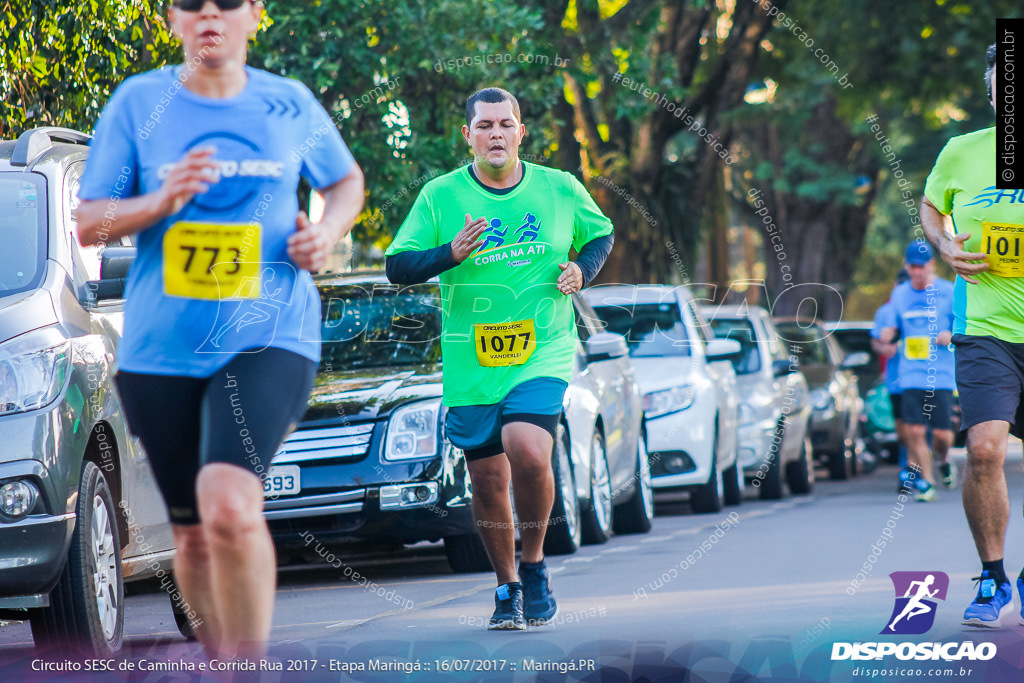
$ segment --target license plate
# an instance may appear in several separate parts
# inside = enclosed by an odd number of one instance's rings
[[[271,466],[264,481],[264,497],[296,494],[300,492],[300,467],[295,465]]]

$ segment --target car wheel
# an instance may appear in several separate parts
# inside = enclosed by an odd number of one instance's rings
[[[737,456],[736,460],[729,469],[722,473],[722,482],[725,487],[725,505],[738,505],[743,502],[743,469],[740,465],[740,460]]]
[[[778,500],[784,496],[783,483],[783,467],[781,461],[782,455],[781,446],[785,430],[784,424],[780,422],[777,426],[768,458],[768,466],[759,488],[759,495],[762,500]]]
[[[627,501],[614,507],[613,526],[615,532],[619,534],[646,533],[650,531],[654,514],[654,504],[651,480],[649,457],[646,446],[646,440],[642,430],[638,440],[637,459],[634,477],[637,483],[631,498]]]
[[[694,512],[703,514],[720,512],[724,504],[723,495],[723,473],[718,469],[717,454],[718,439],[716,431],[712,446],[712,454],[711,471],[708,482],[694,488],[691,497],[691,505]]]
[[[455,573],[493,572],[493,569],[481,539],[478,534],[465,534],[467,535],[449,536],[444,538],[444,548],[450,566]]]
[[[199,640],[191,623],[186,614],[183,603],[174,599],[173,595],[169,593],[170,602],[174,619],[180,634],[188,641],[193,642]]]
[[[561,555],[574,553],[581,544],[580,508],[570,456],[570,446],[569,437],[564,425],[560,423],[558,429],[553,451],[553,465],[555,481],[555,499],[544,542],[544,552],[548,555]]]
[[[611,500],[612,492],[604,438],[599,429],[595,427],[591,450],[592,457],[590,491],[590,501],[581,518],[582,541],[587,544],[604,544],[611,534],[613,509]]]
[[[813,486],[813,465],[811,461],[810,452],[805,441],[802,447],[799,459],[787,464],[786,467],[786,480],[791,493],[797,495],[802,495],[811,493]]]
[[[849,478],[848,456],[845,448],[840,448],[840,450],[829,453],[827,462],[828,464],[829,475],[831,480],[845,480]]]
[[[98,657],[110,657],[120,650],[123,638],[124,616],[124,591],[119,542],[116,535],[115,508],[107,483],[100,470],[94,463],[86,462],[83,467],[76,510],[76,522],[65,566],[57,584],[50,594],[50,607],[29,610],[32,633],[37,646],[42,649],[73,646]]]

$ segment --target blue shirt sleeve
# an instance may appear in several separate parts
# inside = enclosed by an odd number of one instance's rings
[[[879,307],[875,315],[873,327],[871,331],[871,337],[877,340],[880,336],[881,330],[887,327],[895,327],[896,323],[892,304],[888,302]]]
[[[79,198],[83,200],[120,199],[138,195],[139,166],[134,127],[131,120],[130,102],[131,82],[126,80],[114,93],[103,110],[94,132],[85,169],[79,189]]]
[[[613,246],[614,240],[613,233],[590,240],[585,244],[579,252],[576,261],[582,272],[585,287],[591,282],[603,266]]]
[[[309,181],[314,188],[323,189],[345,178],[355,166],[354,158],[330,116],[316,99],[308,88],[301,86],[306,99],[307,111],[307,129],[311,133],[300,148],[300,156],[302,160],[301,175]]]

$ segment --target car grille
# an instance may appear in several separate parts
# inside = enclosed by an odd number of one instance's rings
[[[272,460],[273,465],[305,462],[326,459],[343,459],[356,460],[367,454],[372,435],[374,423],[361,424],[336,427],[298,430],[289,435]]]

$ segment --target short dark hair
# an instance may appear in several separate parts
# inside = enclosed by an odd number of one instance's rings
[[[987,48],[986,57],[986,63],[987,67],[985,73],[985,82],[987,95],[990,101],[992,98],[992,92],[991,79],[994,71],[997,55],[997,48],[995,42]]]
[[[516,119],[521,123],[522,119],[519,104],[514,95],[503,89],[495,87],[491,87],[477,91],[466,100],[466,123],[467,127],[471,125],[472,119],[475,113],[475,106],[477,102],[492,103],[497,103],[507,101],[511,103],[513,113]]]

